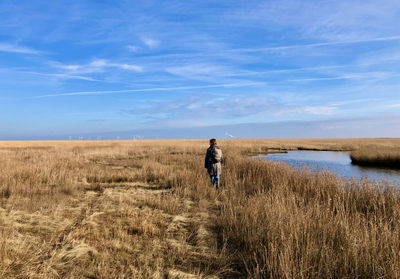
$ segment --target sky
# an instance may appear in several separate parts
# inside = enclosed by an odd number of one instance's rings
[[[101,0],[93,1],[18,1],[0,0],[0,140],[37,139],[110,139],[166,138],[297,138],[400,137],[400,0],[357,0],[353,1],[333,0],[308,0],[234,1],[216,0],[154,1],[150,0],[114,1]]]

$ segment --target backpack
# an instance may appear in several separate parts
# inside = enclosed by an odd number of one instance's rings
[[[221,162],[222,158],[222,150],[218,147],[214,147],[213,150],[212,155],[213,163],[216,163]]]

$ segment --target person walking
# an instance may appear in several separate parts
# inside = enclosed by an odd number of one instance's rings
[[[219,189],[220,185],[220,178],[222,166],[221,163],[223,159],[223,157],[222,150],[218,147],[217,142],[215,138],[211,139],[210,139],[209,143],[210,145],[206,152],[205,161],[205,167],[207,171],[210,176],[211,184],[217,188],[215,189]]]

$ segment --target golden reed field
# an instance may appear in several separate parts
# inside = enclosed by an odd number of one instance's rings
[[[204,155],[209,141],[204,140],[25,142],[0,142],[0,278],[400,278],[400,191],[389,185],[379,185],[368,180],[343,180],[328,172],[314,173],[307,170],[297,170],[284,164],[250,158],[249,154],[263,153],[273,149],[358,150],[373,146],[375,150],[400,147],[400,139],[348,139],[344,140],[228,140],[218,142],[225,155],[222,179],[222,189],[217,191],[211,187],[204,165]]]
[[[365,166],[387,167],[390,168],[400,169],[400,148],[395,146],[393,147],[377,147],[371,146],[373,147],[363,147],[359,149],[355,150],[351,152],[351,159],[353,164]]]

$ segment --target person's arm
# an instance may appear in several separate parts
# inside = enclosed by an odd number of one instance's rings
[[[209,153],[207,148],[205,159],[205,163],[204,164],[205,168],[208,168],[208,164],[207,164],[209,157]]]

